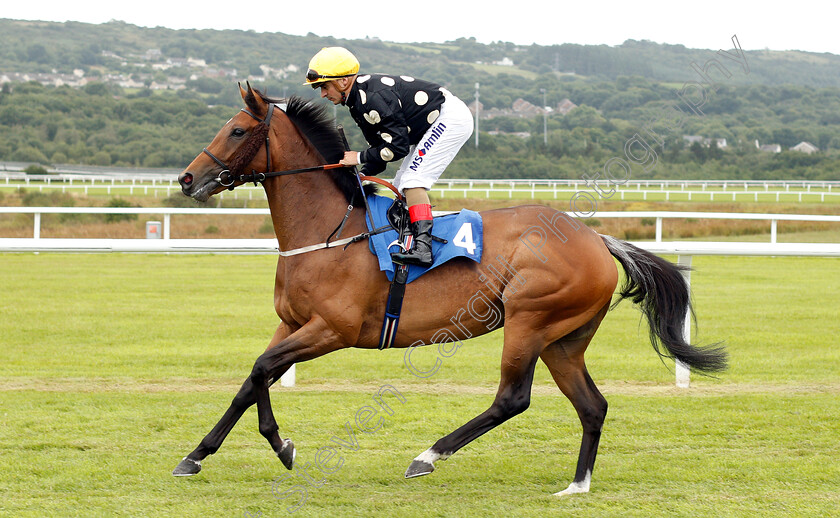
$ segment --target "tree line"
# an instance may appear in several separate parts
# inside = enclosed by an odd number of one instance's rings
[[[206,96],[187,90],[176,92],[126,92],[101,83],[91,83],[81,89],[26,83],[0,89],[0,160],[48,164],[81,164],[150,167],[185,167],[241,105],[235,83],[227,84],[225,95],[231,97],[225,104],[209,105]],[[633,175],[637,178],[794,179],[837,180],[840,161],[840,89],[796,86],[722,85],[704,107],[705,115],[687,118],[679,132],[661,135],[663,143],[656,147],[658,167]],[[522,94],[541,103],[540,86],[551,85],[548,105],[567,97],[580,105],[564,116],[555,113],[547,117],[503,117],[480,121],[479,148],[470,140],[446,174],[451,177],[522,178],[573,178],[600,169],[609,158],[623,155],[625,144],[655,116],[656,110],[675,96],[674,86],[638,77],[621,77],[614,81],[581,80],[571,81],[536,81]],[[347,131],[353,149],[360,149],[365,143],[345,107],[329,108]],[[688,145],[682,135],[696,135],[716,139],[726,139],[727,147]],[[811,142],[821,150],[812,155],[787,150],[802,141]],[[755,144],[779,144],[784,151],[778,154],[759,151]],[[314,96],[312,89],[302,87],[292,93]],[[529,132],[531,137],[515,136],[512,132]]]

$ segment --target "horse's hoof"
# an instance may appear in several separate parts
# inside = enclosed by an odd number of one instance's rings
[[[277,454],[279,458],[283,464],[288,470],[292,470],[294,463],[296,455],[296,450],[293,443],[290,439],[284,439],[282,445],[281,450]]]
[[[201,471],[201,461],[192,460],[187,457],[185,457],[176,467],[173,471],[173,476],[189,476],[197,474]]]
[[[424,461],[414,460],[406,471],[405,475],[405,479],[417,477],[429,474],[433,472],[434,468],[433,464]]]

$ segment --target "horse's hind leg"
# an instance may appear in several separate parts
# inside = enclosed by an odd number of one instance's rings
[[[500,384],[495,399],[490,407],[484,412],[450,434],[437,441],[433,446],[414,459],[405,474],[406,479],[428,474],[434,470],[433,463],[437,460],[443,460],[473,440],[507,420],[525,411],[529,405],[535,365],[544,344],[534,339],[518,341],[516,337],[522,337],[525,333],[517,332],[517,327],[508,322],[505,329],[505,344],[503,352]]]
[[[606,306],[603,311],[588,323],[577,330],[547,347],[541,354],[541,358],[547,366],[557,385],[572,403],[579,416],[583,430],[583,435],[574,479],[567,489],[554,494],[558,496],[589,491],[590,484],[603,424],[606,416],[608,404],[595,385],[587,371],[584,361],[584,353],[606,311]]]

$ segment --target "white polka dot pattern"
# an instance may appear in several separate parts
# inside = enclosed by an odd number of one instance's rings
[[[381,120],[380,114],[376,110],[372,110],[369,112],[364,114],[364,117],[367,122],[372,125],[378,124]],[[435,114],[435,119],[437,116]]]
[[[366,74],[358,76],[352,92],[347,101],[347,105],[371,147],[365,151],[363,170],[368,174],[375,174],[384,170],[387,164],[400,160],[416,148],[418,142],[412,142],[422,137],[428,129],[440,119],[442,104],[446,98],[440,85],[407,75]]]

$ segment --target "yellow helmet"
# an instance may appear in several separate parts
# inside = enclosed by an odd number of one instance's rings
[[[359,70],[360,64],[356,57],[349,51],[342,47],[324,47],[310,61],[304,85],[311,85],[314,89],[321,83],[343,77],[347,77],[356,74]]]

